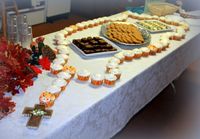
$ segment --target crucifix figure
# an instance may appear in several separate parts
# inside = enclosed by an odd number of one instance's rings
[[[39,126],[42,119],[43,118],[50,118],[52,115],[53,111],[51,110],[47,110],[45,109],[45,105],[36,104],[34,107],[35,108],[29,107],[25,107],[22,113],[24,116],[29,117],[30,117],[28,123],[27,121],[27,125],[26,125],[28,128],[32,128],[37,129]]]

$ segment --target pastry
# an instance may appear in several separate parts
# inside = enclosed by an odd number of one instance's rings
[[[56,98],[55,95],[48,92],[42,92],[39,98],[40,104],[45,105],[46,108],[48,108],[54,105],[54,102]]]
[[[161,53],[162,49],[163,51],[163,46],[160,42],[156,42],[153,44],[157,49],[157,53]]]
[[[109,24],[106,28],[107,28],[106,33],[107,37],[112,40],[115,41],[122,42],[120,43],[135,44],[140,44],[144,43],[144,39],[141,32],[139,31],[137,27],[132,24],[113,23]]]
[[[93,74],[91,77],[91,84],[95,86],[99,86],[103,84],[103,76],[100,74]]]
[[[150,53],[150,49],[147,47],[143,47],[139,49],[142,51],[142,56],[144,57],[148,57]]]
[[[58,64],[54,64],[52,63],[50,67],[51,71],[52,74],[56,75],[57,74],[63,70],[63,66]]]
[[[53,81],[53,85],[54,85],[61,88],[61,91],[64,91],[67,85],[67,83],[65,79],[61,78],[58,78]]]
[[[110,63],[107,63],[106,68],[106,72],[108,72],[112,69],[117,68],[120,66],[116,63],[114,62]]]
[[[57,74],[58,79],[59,78],[63,78],[68,84],[70,82],[71,78],[71,74],[67,72],[61,72]]]
[[[155,48],[155,46],[151,44],[151,45],[148,46],[148,47],[150,50],[150,55],[156,55],[156,54],[158,50],[156,46]]]
[[[140,58],[142,55],[142,51],[140,49],[136,48],[134,50],[133,48],[134,57],[132,58]]]
[[[73,29],[69,27],[67,27],[64,29],[68,32],[68,36],[72,34],[73,33]]]
[[[124,62],[125,58],[124,54],[122,53],[117,53],[119,54],[115,54],[114,57],[118,58],[120,60],[120,64],[122,64]]]
[[[80,70],[77,74],[77,79],[80,81],[88,81],[90,77],[90,72],[87,70]]]
[[[67,63],[69,58],[69,56],[65,54],[57,54],[56,57],[57,58],[59,59],[60,58],[65,60],[65,63]]]
[[[55,95],[56,99],[60,94],[61,92],[61,88],[57,86],[53,85],[52,85],[48,87],[47,86],[46,92],[48,92],[54,95]]]
[[[108,62],[109,63],[114,63],[121,64],[121,63],[120,59],[116,58],[117,57],[113,57],[109,59]]]
[[[132,61],[134,56],[134,55],[133,51],[127,50],[122,54],[124,54],[125,60],[126,61]]]
[[[117,77],[113,74],[106,74],[104,80],[104,84],[108,86],[114,86],[117,79]]]
[[[64,54],[69,55],[70,53],[69,49],[65,46],[60,47],[58,49],[58,53],[60,54]]]
[[[109,73],[114,75],[118,78],[116,79],[119,80],[121,76],[121,72],[119,68],[117,68],[110,70],[110,72]]]
[[[53,60],[53,64],[57,65],[61,65],[64,66],[66,62],[64,58],[57,58]]]
[[[65,71],[69,73],[70,73],[71,77],[72,78],[73,78],[76,72],[76,68],[72,66],[66,65],[64,67],[64,71]]]
[[[117,49],[113,47],[113,46],[109,44],[103,39],[99,37],[89,37],[85,38],[79,39],[74,39],[73,42],[73,44],[77,46],[80,49],[86,54],[100,53],[105,52],[113,51],[117,51]]]
[[[78,29],[78,31],[82,31],[83,30],[85,25],[82,23],[77,23],[76,25]]]

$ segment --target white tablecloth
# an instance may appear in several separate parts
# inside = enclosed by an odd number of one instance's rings
[[[155,97],[191,63],[197,58],[199,57],[200,49],[199,45],[186,45],[187,42],[192,42],[195,36],[197,36],[200,32],[200,28],[195,26],[191,26],[191,30],[187,34],[186,39],[180,42],[173,41],[170,48],[160,54],[146,58],[142,58],[137,60],[133,60],[133,62],[125,62],[121,67],[123,73],[120,81],[115,86],[110,88],[103,86],[99,88],[92,88],[89,83],[81,84],[76,82],[76,80],[71,81],[67,88],[56,101],[53,107],[54,113],[51,119],[41,121],[41,125],[38,130],[28,129],[26,125],[28,118],[22,116],[22,112],[25,106],[34,106],[34,104],[38,103],[38,98],[41,92],[50,84],[54,77],[49,74],[49,72],[43,72],[36,80],[33,86],[28,88],[25,94],[21,94],[14,97],[13,98],[16,103],[16,111],[0,121],[0,139],[21,139],[25,138],[32,139],[49,138],[56,139],[60,138],[71,139],[102,139],[111,138],[125,126],[132,116],[140,110]],[[88,70],[100,73],[104,73],[104,68],[109,57],[105,58],[89,59],[83,59],[76,53],[71,50],[69,64],[73,65],[79,69],[87,68]],[[100,27],[86,30],[76,34],[71,37],[72,38],[82,37],[90,35],[99,35]],[[52,39],[55,34],[48,34],[46,38],[45,42],[52,46]],[[152,35],[153,40],[158,39],[159,34]]]

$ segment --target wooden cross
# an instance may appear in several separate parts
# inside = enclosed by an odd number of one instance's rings
[[[51,117],[53,113],[53,111],[51,110],[47,110],[45,109],[45,105],[37,104],[33,107],[35,108],[29,107],[25,107],[22,113],[24,115],[22,116],[30,117],[28,123],[27,121],[27,125],[25,125],[29,128],[33,128],[35,129],[39,128],[40,123],[43,117],[44,118],[51,118]]]

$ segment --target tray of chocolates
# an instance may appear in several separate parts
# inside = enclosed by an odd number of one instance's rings
[[[71,42],[74,47],[81,53],[85,56],[88,57],[99,56],[101,55],[114,54],[120,51],[121,51],[121,49],[113,43],[107,39],[102,37],[84,37],[86,38],[77,39],[73,39]]]

